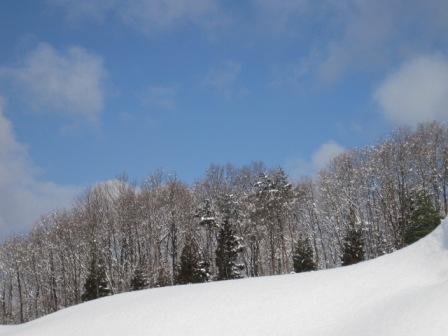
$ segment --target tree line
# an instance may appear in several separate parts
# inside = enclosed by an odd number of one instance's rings
[[[125,177],[93,186],[77,199],[72,207],[43,215],[28,234],[10,238],[0,246],[0,323],[24,322],[81,302],[108,295],[146,288],[306,271],[352,264],[391,252],[415,241],[433,229],[448,212],[448,127],[443,123],[420,124],[415,130],[399,129],[376,145],[348,151],[336,157],[314,177],[292,182],[282,168],[270,169],[258,162],[242,167],[227,165],[212,165],[198,182],[188,186],[173,175],[156,172],[140,184],[132,183]]]

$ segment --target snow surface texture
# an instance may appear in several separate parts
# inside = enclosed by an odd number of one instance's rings
[[[448,218],[431,234],[413,245],[389,255],[353,266],[309,273],[238,280],[152,289],[113,296],[72,307],[25,324],[13,327],[0,327],[0,336],[32,336],[105,335],[111,336],[156,335],[252,335],[361,336],[377,335],[410,336],[416,335],[435,336],[448,335]]]

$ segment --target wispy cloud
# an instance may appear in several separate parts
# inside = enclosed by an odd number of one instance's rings
[[[281,17],[275,22],[281,22],[285,28],[286,34],[279,31],[280,39],[290,38],[290,30],[299,36],[306,36],[304,47],[309,50],[309,56],[300,55],[301,59],[306,60],[310,66],[309,71],[319,84],[332,85],[349,73],[360,72],[382,71],[404,58],[423,53],[439,48],[446,50],[448,43],[448,2],[444,0],[385,0],[369,1],[347,0],[328,0],[320,1],[290,0],[285,3],[281,1],[259,0],[259,8],[270,8],[265,12],[265,25],[269,25],[269,18]],[[293,10],[286,10],[289,6]],[[314,35],[314,31],[319,32]]]
[[[29,228],[31,224],[39,218],[39,216],[50,210],[68,205],[80,190],[79,188],[72,186],[64,186],[56,184],[52,182],[39,180],[38,175],[38,169],[29,158],[27,150],[24,145],[17,141],[11,124],[4,112],[4,100],[0,96],[0,235],[16,232],[22,232]]]
[[[416,57],[404,63],[395,71],[388,76],[375,92],[375,98],[387,119],[400,124],[411,125],[430,120],[448,120],[448,58],[440,55],[425,55]]]
[[[217,1],[209,0],[137,0],[132,2],[125,2],[120,10],[120,16],[124,22],[146,33],[150,33],[154,31],[163,31],[172,29],[180,25],[191,24],[202,27],[210,28],[214,26],[219,19],[219,9]]]
[[[448,42],[448,2],[444,0],[382,0],[370,1],[348,0],[323,0],[319,1],[303,0],[251,0],[237,8],[224,0],[135,0],[130,2],[122,0],[47,0],[52,7],[62,9],[68,17],[75,17],[99,21],[106,19],[113,19],[132,27],[141,32],[151,34],[169,31],[189,25],[205,30],[218,27],[227,32],[224,36],[242,34],[252,39],[274,34],[276,39],[305,38],[295,43],[304,43],[304,48],[310,50],[314,59],[317,51],[319,59],[313,62],[313,73],[320,82],[333,83],[352,70],[369,71],[373,68],[388,65],[403,57],[422,52],[442,42]]]
[[[311,176],[327,166],[333,158],[334,158],[345,151],[345,149],[343,146],[332,140],[331,140],[320,145],[311,155],[309,159],[299,158],[291,159],[287,160],[285,165],[289,175],[296,180],[306,176]]]
[[[130,1],[120,0],[80,0],[76,1],[62,0],[48,0],[48,4],[54,7],[62,9],[70,20],[92,20],[102,22],[107,18],[111,18],[123,23],[145,34],[150,34],[169,31],[180,26],[191,25],[207,29],[211,29],[222,24],[224,17],[220,10],[219,1],[215,0],[137,0]]]
[[[448,28],[448,2],[441,0],[388,0],[366,1],[345,0],[343,1],[329,1],[329,9],[338,18],[333,28],[335,32],[334,37],[330,39],[324,48],[326,54],[317,70],[320,79],[326,82],[333,82],[352,69],[368,71],[388,65],[401,58],[418,53],[443,41],[448,42],[448,38],[445,33]]]
[[[296,28],[301,26],[301,22],[296,18],[310,14],[312,6],[312,1],[308,0],[284,0],[280,1],[276,0],[251,0],[257,27],[265,33],[269,30],[271,34],[284,34],[293,35],[302,33],[296,29],[290,30],[291,26]]]
[[[120,1],[114,0],[79,0],[75,1],[69,0],[47,0],[48,5],[52,7],[58,8],[63,10],[68,20],[72,22],[75,22],[79,20],[91,20],[95,21],[102,22],[113,12],[119,2]]]
[[[20,90],[33,109],[41,111],[48,111],[59,114],[68,114],[84,118],[95,122],[103,109],[104,101],[104,90],[103,83],[106,73],[102,59],[98,56],[80,47],[70,47],[64,50],[60,51],[45,43],[41,43],[21,60],[16,66],[0,68],[0,75],[5,78],[9,78]]]
[[[313,166],[317,169],[321,169],[328,165],[331,160],[337,156],[345,151],[344,147],[334,141],[330,141],[321,145],[317,150],[312,156],[312,160]]]

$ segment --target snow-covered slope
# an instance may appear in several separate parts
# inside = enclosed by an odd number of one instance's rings
[[[75,306],[23,325],[0,330],[0,336],[16,336],[31,335],[35,336],[96,335],[120,336],[145,335],[251,335],[362,336],[377,335],[410,336],[414,335],[435,336],[448,335],[448,220],[445,220],[433,233],[415,244],[390,255],[349,267],[311,273],[229,281],[155,289],[118,295]]]

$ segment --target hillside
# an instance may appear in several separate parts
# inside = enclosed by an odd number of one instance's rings
[[[111,336],[138,335],[292,335],[322,336],[329,335],[353,336],[448,335],[448,218],[433,233],[411,246],[391,254],[354,266],[310,273],[258,278],[153,289],[118,295],[75,306],[22,325],[0,329],[1,336],[36,336],[107,335]]]

